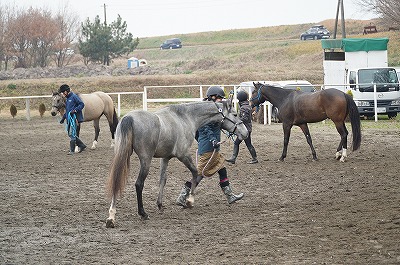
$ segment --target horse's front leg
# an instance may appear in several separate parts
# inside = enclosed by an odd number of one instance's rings
[[[312,153],[313,159],[314,161],[318,160],[316,154],[316,152],[313,145],[312,140],[307,123],[303,124],[298,125],[302,130],[306,138],[306,140],[307,142],[310,147]]]
[[[93,119],[93,124],[95,132],[95,137],[93,142],[92,145],[91,149],[96,149],[96,147],[98,143],[98,138],[100,131],[99,118],[94,120]]]
[[[80,129],[80,123],[78,122],[76,122],[76,135],[79,139]],[[75,153],[78,153],[79,151],[79,147],[77,146],[75,146]]]
[[[163,206],[162,205],[164,188],[166,184],[167,177],[166,176],[166,170],[170,159],[164,158],[162,158],[161,161],[160,179],[159,182],[159,193],[157,201],[157,205],[159,209],[162,213],[163,210]]]
[[[113,193],[111,204],[109,210],[109,216],[107,220],[106,221],[106,227],[109,228],[113,228],[115,227],[115,223],[116,205],[116,201],[115,196]]]
[[[339,123],[334,125],[336,125],[336,128],[341,137],[341,140],[337,149],[336,154],[335,156],[336,160],[339,160],[344,163],[347,157],[347,141],[348,131],[344,123]]]
[[[287,150],[290,136],[292,125],[293,124],[287,124],[283,123],[284,139],[284,144],[282,154],[279,160],[283,162],[287,155]]]
[[[188,198],[186,202],[186,206],[190,208],[194,206],[194,192],[199,182],[201,181],[202,177],[203,176],[198,176],[198,172],[196,167],[194,164],[190,155],[188,155],[182,158],[178,158],[190,171],[192,173],[191,190]]]
[[[138,210],[138,214],[140,215],[143,220],[145,220],[149,219],[147,214],[144,209],[143,205],[143,201],[142,194],[144,186],[144,182],[149,172],[151,159],[147,159],[146,161],[140,160],[140,166],[141,164],[139,175],[136,181],[135,185],[137,197]]]

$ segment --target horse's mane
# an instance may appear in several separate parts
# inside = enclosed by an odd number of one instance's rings
[[[285,95],[288,95],[295,91],[299,91],[301,92],[300,90],[292,89],[290,89],[279,87],[272,85],[265,84],[262,86],[266,86],[264,87],[275,89],[277,91],[282,91],[278,93]]]
[[[190,111],[197,109],[197,108],[200,104],[202,105],[206,102],[202,101],[200,102],[192,102],[179,104],[175,104],[167,106],[165,109],[169,109],[170,111],[178,113]]]

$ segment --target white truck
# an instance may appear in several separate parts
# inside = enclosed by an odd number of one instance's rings
[[[390,118],[396,117],[398,112],[400,112],[400,101],[399,80],[395,68],[388,67],[387,50],[388,38],[362,38],[358,39],[335,39],[321,40],[324,56],[323,66],[324,70],[324,88],[335,88],[352,95],[354,100],[358,107],[361,116],[371,117],[377,114],[386,114]]]

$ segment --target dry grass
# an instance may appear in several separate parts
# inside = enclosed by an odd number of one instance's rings
[[[323,84],[323,71],[322,66],[323,54],[320,41],[299,41],[299,34],[308,28],[313,24],[302,24],[260,28],[197,33],[174,36],[182,38],[184,48],[176,50],[159,50],[159,44],[165,39],[173,36],[165,36],[141,39],[139,49],[123,58],[114,61],[112,67],[126,67],[127,58],[134,56],[138,58],[145,58],[148,62],[148,68],[153,70],[151,74],[143,75],[82,77],[60,78],[33,80],[0,80],[0,96],[33,95],[45,95],[49,94],[63,83],[69,83],[74,89],[85,93],[100,90],[107,92],[128,91],[141,91],[145,85],[173,85],[196,84],[237,84],[244,81],[253,80],[269,80],[304,79],[316,84]],[[389,65],[400,65],[400,54],[398,49],[400,41],[398,32],[380,32],[367,37],[389,37]],[[364,25],[371,23],[377,24],[379,32],[384,28],[375,21],[360,21],[348,20],[346,23],[347,37],[366,37],[360,34]],[[327,20],[319,23],[325,25],[333,33],[334,20]],[[11,83],[16,85],[17,89],[12,90],[7,88]],[[338,38],[341,33],[339,24]]]

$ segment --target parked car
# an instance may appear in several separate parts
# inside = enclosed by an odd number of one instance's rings
[[[311,39],[315,40],[320,39],[326,39],[330,38],[330,32],[322,25],[316,25],[312,27],[305,32],[301,34],[300,39],[303,40],[307,40]]]
[[[161,44],[160,49],[173,49],[182,48],[181,40],[178,38],[174,38],[172,39],[168,39]]]

